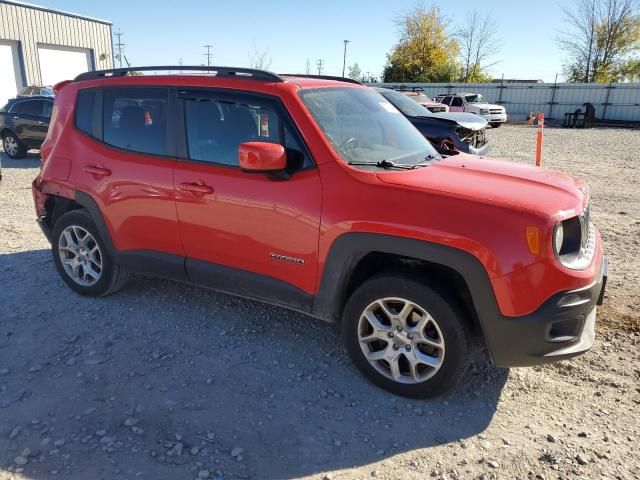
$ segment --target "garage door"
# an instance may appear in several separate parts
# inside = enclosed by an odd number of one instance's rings
[[[19,71],[19,63],[17,57],[17,50],[15,45],[7,44],[0,44],[0,106],[3,106],[9,98],[15,97],[21,85],[19,83],[20,76]]]
[[[85,49],[74,49],[59,47],[47,46],[38,48],[42,85],[48,86],[54,84],[63,80],[72,79],[79,74],[90,70],[90,51]]]

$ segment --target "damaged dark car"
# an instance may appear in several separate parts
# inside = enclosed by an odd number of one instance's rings
[[[486,131],[488,123],[483,117],[469,113],[435,113],[431,112],[401,93],[390,89],[375,88],[381,94],[405,116],[434,146],[441,153],[456,151],[476,155],[487,155],[489,148],[486,136]]]

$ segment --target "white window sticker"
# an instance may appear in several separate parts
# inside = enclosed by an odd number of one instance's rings
[[[387,102],[379,102],[379,105],[383,107],[387,112],[392,113],[399,113],[398,111],[391,103]]]

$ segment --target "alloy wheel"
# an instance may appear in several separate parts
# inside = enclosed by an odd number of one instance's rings
[[[421,383],[433,377],[443,364],[445,352],[445,343],[441,330],[436,321],[424,308],[404,298],[391,297],[376,300],[366,307],[360,316],[358,323],[358,339],[362,352],[367,360],[379,373],[396,382],[407,384]]]
[[[16,156],[19,150],[19,146],[17,140],[12,136],[6,136],[4,139],[4,145],[3,145],[5,152],[10,156]]]
[[[91,286],[98,282],[102,273],[102,256],[100,248],[95,239],[87,230],[79,226],[73,225],[64,229],[60,236],[58,244],[58,250],[61,263],[68,276],[78,284],[84,286]]]

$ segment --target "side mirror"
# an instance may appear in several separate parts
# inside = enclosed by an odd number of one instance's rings
[[[240,144],[238,150],[239,164],[241,169],[247,172],[260,173],[271,173],[284,171],[287,165],[285,149],[282,145],[278,144],[263,142],[246,142]]]

